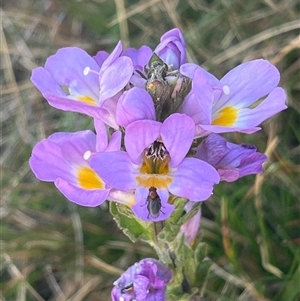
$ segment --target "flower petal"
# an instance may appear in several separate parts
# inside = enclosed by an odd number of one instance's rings
[[[159,136],[161,124],[160,122],[149,120],[140,120],[132,123],[127,126],[124,140],[126,149],[132,161],[136,164],[140,164],[142,159],[141,156],[142,152],[154,142]]]
[[[213,189],[213,185],[219,183],[220,176],[215,169],[210,165],[204,161],[193,158],[185,158],[180,165],[179,165],[174,173],[174,178],[172,183],[170,184],[169,189],[170,192],[175,195],[187,198],[191,201],[201,201],[205,200],[211,196]]]
[[[286,97],[285,91],[281,88],[277,87],[269,94],[267,98],[260,103],[257,107],[251,109],[249,108],[242,108],[237,111],[237,116],[236,120],[232,126],[205,125],[200,125],[202,129],[212,132],[216,133],[220,133],[233,132],[238,131],[250,134],[260,129],[257,127],[260,123],[288,107],[285,105]]]
[[[55,181],[59,177],[63,179],[72,183],[76,183],[76,176],[75,178],[76,171],[73,167],[69,165],[62,155],[61,148],[56,144],[48,140],[44,139],[35,145],[33,149],[32,154],[29,160],[29,164],[33,172],[37,178],[43,181],[51,182]]]
[[[231,127],[226,126],[208,125],[198,125],[198,133],[201,133],[196,137],[200,137],[205,136],[211,133],[224,133],[237,132],[241,132],[249,134],[253,133],[261,129],[262,128],[254,127],[249,128]]]
[[[106,109],[104,109],[94,106],[89,105],[79,101],[75,101],[71,99],[68,98],[58,97],[52,94],[45,93],[43,95],[50,105],[58,109],[65,111],[78,112],[99,119],[116,129],[118,129],[118,125],[115,122],[115,117],[110,114]]]
[[[82,206],[93,207],[100,205],[106,200],[109,193],[110,189],[102,189],[88,190],[82,189],[73,185],[62,179],[58,178],[55,182],[56,187],[59,189],[66,198],[75,203]]]
[[[239,107],[248,107],[254,102],[271,92],[278,84],[280,79],[280,74],[276,67],[266,60],[260,59],[241,64],[227,73],[220,81],[224,85],[229,86],[231,92],[227,95],[223,93],[222,97],[218,100],[218,105],[214,108],[218,110],[226,104]]]
[[[286,94],[283,89],[278,87],[273,90],[263,102],[253,109],[242,109],[239,114],[239,117],[235,126],[241,128],[246,128],[255,127],[262,123],[265,120],[276,114],[281,111],[287,108],[285,103],[286,99]]]
[[[239,175],[239,170],[237,168],[227,169],[220,169],[222,168],[218,169],[218,172],[220,176],[220,181],[234,182],[234,181],[238,180],[240,176]]]
[[[95,133],[89,130],[81,131],[73,133],[67,133],[59,132],[61,133],[56,133],[48,137],[49,141],[53,142],[61,148],[61,152],[65,160],[71,165],[87,165],[85,160],[84,155],[86,151],[94,152],[96,151],[95,147],[96,143],[96,137]]]
[[[105,125],[104,122],[98,119],[94,118],[94,124],[95,130],[97,134],[96,141],[96,151],[98,152],[105,151],[108,145],[108,143],[107,130]]]
[[[42,67],[38,67],[32,70],[31,80],[33,83],[40,91],[43,95],[49,93],[58,96],[58,97],[67,98],[67,94],[53,77],[50,73],[49,71]]]
[[[202,79],[200,83],[198,83],[196,80],[195,84],[200,84],[202,85],[204,81],[209,83],[209,85],[214,86],[221,86],[220,81],[213,75],[207,71],[196,64],[192,63],[187,63],[180,66],[180,73],[185,76],[190,77],[188,78],[194,79],[195,72],[197,71],[202,74],[201,79]]]
[[[110,139],[108,146],[106,150],[108,152],[115,151],[119,151],[121,149],[121,145],[122,135],[121,131],[117,131],[113,133]]]
[[[214,94],[212,88],[207,82],[206,78],[203,77],[203,73],[199,69],[195,71],[194,78],[192,85],[192,89],[190,93],[186,97],[180,112],[185,114],[189,116],[194,120],[195,124],[211,124],[212,107],[214,98]]]
[[[114,49],[111,53],[105,60],[102,65],[100,71],[100,78],[102,77],[103,73],[109,66],[114,63],[116,59],[121,55],[123,47],[121,41],[119,41]]]
[[[110,54],[105,51],[98,51],[96,55],[92,57],[94,58],[93,59],[96,61],[100,68],[101,68],[102,64],[103,66],[104,61],[106,61],[109,56],[109,55]]]
[[[240,168],[239,177],[242,177],[247,175],[260,173],[264,171],[263,170],[262,164],[268,160],[268,157],[264,154],[257,152],[250,156],[243,158],[240,163]]]
[[[194,243],[197,235],[199,231],[201,218],[201,208],[199,208],[195,215],[190,219],[185,222],[180,228],[179,237],[182,235],[184,236],[185,242],[188,246],[192,246]],[[186,212],[189,212],[194,204],[193,202],[188,202],[186,206],[185,207]]]
[[[134,175],[134,167],[127,153],[123,151],[118,151],[114,152],[110,152],[98,153],[91,157],[90,161],[90,165],[100,176],[104,181],[114,188],[126,191],[126,190],[135,189],[136,185],[136,181]]]
[[[166,148],[170,154],[171,160],[169,164],[172,167],[178,166],[188,152],[194,139],[195,127],[194,121],[189,117],[183,114],[176,113],[169,116],[164,122],[161,127],[161,136],[164,144]]]
[[[109,66],[105,69],[102,76],[100,80],[100,101],[102,102],[108,98],[112,97],[123,89],[128,83],[133,73],[133,64],[130,58],[126,57],[119,57]]]
[[[140,275],[136,275],[134,279],[134,293],[135,291],[136,300],[146,300],[149,288],[149,280],[146,276]]]
[[[76,94],[88,96],[96,100],[98,96],[99,84],[99,79],[97,74],[89,73],[86,77],[83,72],[86,67],[90,67],[90,69],[98,71],[100,68],[96,62],[88,53],[81,49],[76,47],[68,47],[59,49],[55,55],[50,56],[47,60],[45,64],[45,68],[53,77],[56,82],[61,86],[69,86],[70,94]]]
[[[153,51],[147,46],[144,45],[138,49],[132,48],[127,48],[127,49],[123,51],[122,56],[126,56],[130,58],[132,60],[134,67],[135,71],[137,69],[141,71],[143,71],[144,67],[149,61],[152,55]]]
[[[118,102],[116,112],[116,120],[119,125],[125,127],[131,123],[138,120],[148,119],[153,120],[155,119],[155,111],[153,101],[149,93],[142,88],[134,87],[128,91],[124,92]]]

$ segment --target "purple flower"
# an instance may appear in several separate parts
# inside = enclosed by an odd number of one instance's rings
[[[172,278],[172,271],[163,265],[158,261],[154,259],[148,258],[150,259],[144,259],[127,269],[118,280],[114,282],[114,287],[111,293],[112,301],[130,301],[134,300],[141,301],[162,301],[166,300],[165,298],[166,286]]]
[[[150,120],[139,120],[132,123],[127,126],[125,136],[125,146],[127,151],[99,153],[91,158],[91,166],[101,177],[107,183],[113,187],[120,190],[135,190],[136,204],[132,206],[133,212],[141,219],[147,221],[157,221],[167,219],[172,213],[174,206],[168,203],[170,194],[190,199],[190,201],[202,201],[207,199],[212,193],[213,185],[219,182],[219,175],[213,167],[204,161],[194,158],[185,158],[193,142],[195,126],[193,120],[188,116],[181,114],[172,114],[162,123]]]
[[[154,51],[162,61],[164,61],[167,65],[171,66],[172,70],[178,70],[180,66],[186,62],[186,47],[184,38],[181,32],[178,28],[174,28],[163,35],[160,40],[160,44],[156,48]]]
[[[121,133],[115,132],[108,143],[105,125],[100,121],[95,122],[97,134],[89,130],[72,133],[56,133],[38,143],[33,149],[32,155],[29,161],[30,166],[36,177],[42,181],[53,182],[66,198],[75,203],[80,205],[93,207],[101,204],[108,198],[112,200],[119,201],[128,205],[133,205],[135,202],[133,194],[116,191],[106,184],[96,171],[92,169],[89,162],[91,157],[94,153],[115,151],[120,149]]]
[[[280,74],[276,67],[266,60],[258,59],[240,65],[229,72],[219,81],[212,75],[195,64],[185,64],[181,66],[180,70],[182,74],[193,79],[192,84],[192,90],[186,98],[181,110],[181,112],[191,116],[197,125],[196,132],[196,136],[204,136],[211,132],[218,133],[238,131],[248,133],[252,133],[260,129],[258,125],[268,118],[286,108],[285,102],[286,95],[283,89],[277,86],[280,79]],[[258,102],[262,97],[267,97],[262,101]]]
[[[127,85],[132,75],[133,69],[133,65],[131,59],[127,57],[120,57],[122,50],[122,46],[120,41],[110,56],[102,50],[93,58],[87,54],[84,50],[74,47],[69,47],[58,50],[56,54],[49,57],[46,62],[44,67],[39,67],[33,70],[31,79],[34,84],[41,92],[51,106],[63,110],[83,113],[102,120],[114,128],[118,128],[115,122],[114,116],[116,107],[116,103],[121,90]]]
[[[220,179],[228,182],[232,182],[242,177],[247,175],[260,173],[263,171],[262,164],[267,160],[267,156],[256,151],[256,147],[248,145],[239,145],[225,141],[226,139],[216,134],[211,134],[200,144],[196,151],[195,157],[196,157],[207,162],[216,168],[220,176]]]

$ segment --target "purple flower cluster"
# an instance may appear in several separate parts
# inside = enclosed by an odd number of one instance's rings
[[[241,64],[229,72],[220,80],[196,64],[187,62],[186,47],[184,39],[179,29],[173,29],[163,35],[158,46],[153,51],[146,45],[138,49],[130,48],[124,50],[120,41],[110,55],[104,51],[100,51],[92,58],[84,50],[74,47],[61,48],[55,55],[48,57],[44,67],[39,67],[33,70],[31,80],[51,106],[62,110],[82,113],[94,118],[95,132],[89,130],[73,133],[57,133],[40,142],[34,147],[30,162],[31,169],[40,180],[54,182],[57,188],[71,201],[84,206],[98,206],[106,200],[119,202],[130,207],[137,217],[145,221],[158,221],[167,219],[175,208],[171,201],[176,197],[186,198],[191,202],[203,201],[209,198],[213,192],[213,186],[221,180],[232,182],[246,175],[262,172],[262,163],[267,160],[265,155],[258,152],[254,146],[238,145],[226,141],[219,133],[234,132],[253,133],[261,128],[257,127],[266,119],[286,108],[285,102],[286,96],[284,90],[277,86],[280,79],[279,71],[268,61],[259,59]]]
[[[172,278],[172,272],[166,267],[156,260],[148,258],[150,259],[144,259],[130,267],[125,271],[119,279],[114,282],[114,287],[111,293],[112,301],[130,301],[134,300],[143,301],[165,301],[165,296],[166,286]]]

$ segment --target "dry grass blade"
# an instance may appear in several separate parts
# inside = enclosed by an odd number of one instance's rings
[[[260,294],[256,289],[252,283],[250,283],[240,276],[239,277],[235,276],[234,276],[223,269],[213,262],[211,265],[211,271],[223,279],[235,286],[238,287],[245,289],[255,300],[260,301],[271,301]],[[206,260],[211,260],[207,258],[206,258]]]
[[[124,18],[127,18],[128,19],[134,16],[142,13],[146,11],[152,6],[156,5],[156,4],[161,2],[161,0],[153,0],[149,1],[144,1],[144,3],[141,2],[128,7],[127,12],[123,14],[119,17],[115,18],[110,22],[109,22],[108,26],[111,27],[117,24],[122,22]],[[115,0],[117,1],[119,0]]]
[[[76,284],[82,284],[83,278],[84,259],[84,255],[83,234],[81,218],[77,212],[73,212],[71,215],[72,224],[73,226],[75,239],[76,249],[76,268],[74,280]]]
[[[279,269],[270,263],[269,256],[269,250],[266,235],[263,234],[265,233],[264,216],[262,207],[261,192],[261,188],[263,184],[265,178],[265,174],[258,174],[256,177],[254,187],[255,203],[255,207],[257,211],[257,217],[258,217],[262,235],[258,237],[258,244],[260,248],[261,258],[263,267],[268,271],[277,277],[282,278],[283,272]],[[271,156],[279,142],[278,136],[275,136],[269,143],[265,153],[269,158]]]
[[[120,32],[121,38],[124,48],[128,48],[129,46],[129,34],[127,17],[126,12],[125,5],[123,0],[115,0],[116,9]]]
[[[274,65],[276,65],[290,52],[295,49],[300,48],[300,35],[294,39],[287,45],[283,48],[280,51],[271,61]],[[298,66],[299,68],[299,63]]]
[[[22,274],[17,267],[13,262],[8,254],[3,254],[4,261],[8,271],[13,280],[21,280],[23,284],[26,289],[35,300],[40,301],[45,301],[31,285],[27,282],[25,277]]]
[[[87,263],[95,267],[96,268],[101,270],[109,274],[118,276],[122,274],[123,272],[124,271],[120,269],[106,263],[95,256],[86,256],[85,258]]]
[[[101,283],[102,279],[100,276],[95,276],[84,284],[77,292],[76,294],[75,294],[71,297],[66,300],[68,301],[80,301],[85,300],[86,296],[97,287]],[[101,295],[99,295],[98,297],[100,301]]]
[[[168,0],[163,0],[163,3],[168,14],[174,25],[174,27],[181,28],[182,28],[182,23],[180,19],[180,17],[176,11],[176,8],[178,4],[178,1]]]
[[[237,45],[232,46],[216,56],[209,60],[209,64],[217,65],[229,59],[237,56],[243,52],[243,51],[248,50],[255,45],[261,42],[281,34],[298,29],[300,28],[300,24],[298,20],[294,20],[296,21],[291,21],[281,25],[270,28],[255,35],[243,41]],[[207,64],[205,62],[204,66]]]

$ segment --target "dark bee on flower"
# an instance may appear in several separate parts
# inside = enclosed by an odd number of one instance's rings
[[[154,53],[151,58],[148,64],[150,68],[147,71],[147,76],[146,89],[151,96],[153,100],[155,108],[156,113],[156,117],[158,121],[162,121],[170,115],[178,110],[182,104],[185,97],[190,90],[191,86],[191,80],[188,78],[180,74],[179,70],[172,70],[171,67],[166,64]]]
[[[164,105],[171,97],[172,92],[173,88],[166,79],[168,68],[168,66],[154,53],[150,60],[149,64],[150,68],[147,73],[148,78],[146,84],[146,89],[152,97],[154,104],[157,118],[159,121]]]

